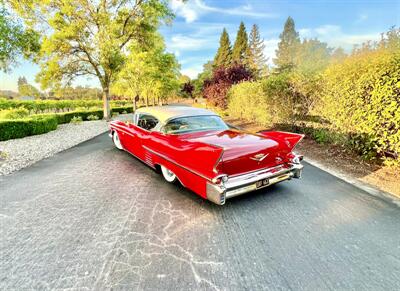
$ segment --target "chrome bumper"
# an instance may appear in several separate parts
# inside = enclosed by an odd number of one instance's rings
[[[266,187],[282,181],[291,179],[292,178],[300,178],[303,167],[300,163],[296,164],[292,163],[288,169],[281,166],[274,167],[236,176],[231,176],[225,181],[218,184],[207,182],[207,199],[219,205],[223,205],[227,199],[252,191]],[[261,186],[257,187],[257,181],[268,181],[268,183]]]

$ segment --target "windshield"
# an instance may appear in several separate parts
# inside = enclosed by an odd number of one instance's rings
[[[229,128],[220,117],[211,115],[209,116],[203,116],[183,117],[174,119],[168,122],[164,127],[163,131],[166,133],[177,134],[182,133],[186,133],[194,131],[215,130],[225,130]]]

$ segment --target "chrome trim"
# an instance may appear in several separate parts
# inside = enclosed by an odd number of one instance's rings
[[[266,187],[285,180],[289,180],[292,178],[300,178],[303,167],[301,164],[289,164],[290,168],[285,168],[283,165],[239,175],[228,177],[228,179],[219,184],[215,184],[207,183],[207,199],[219,205],[223,205],[219,201],[225,200],[239,195]],[[269,179],[269,184],[256,188],[256,182],[264,179]]]
[[[260,153],[262,154],[258,154],[252,157],[250,157],[250,159],[260,162],[266,158],[269,154],[270,153],[264,154]]]
[[[162,158],[184,169],[196,175],[201,177],[202,178],[206,179],[207,181],[212,182],[213,181],[209,178],[194,170],[180,164],[174,161],[168,157],[158,152],[151,149],[146,146],[144,146],[142,147],[154,154],[157,155]]]
[[[277,167],[266,169],[261,170],[247,174],[242,175],[233,177],[229,177],[227,182],[225,182],[225,186],[227,189],[232,188],[237,188],[237,187],[253,183],[260,180],[277,176],[291,172],[298,171],[302,170],[303,166],[299,164],[291,164],[291,168],[286,168],[285,169],[283,165],[278,171]]]
[[[223,185],[218,185],[207,182],[206,185],[206,189],[207,199],[212,202],[216,204],[221,205],[225,204],[226,198],[226,193],[225,189]]]
[[[260,170],[261,169],[256,170],[252,170],[250,171],[237,174],[231,175],[230,178],[237,177],[237,176],[241,176],[254,173],[263,172],[272,170],[276,169],[280,169],[284,166],[283,165],[279,165],[274,167],[269,168],[265,168]]]

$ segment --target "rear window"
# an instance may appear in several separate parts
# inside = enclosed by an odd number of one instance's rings
[[[164,126],[163,131],[165,133],[175,134],[192,132],[196,131],[215,130],[225,130],[229,128],[219,116],[211,115],[210,116],[206,115],[207,116],[203,116],[183,117],[174,119],[170,121]]]

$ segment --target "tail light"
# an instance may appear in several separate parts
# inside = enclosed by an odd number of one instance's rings
[[[288,157],[289,161],[295,164],[301,164],[299,163],[303,160],[303,156],[302,155],[298,155],[292,152],[290,153],[289,153],[287,157]]]

